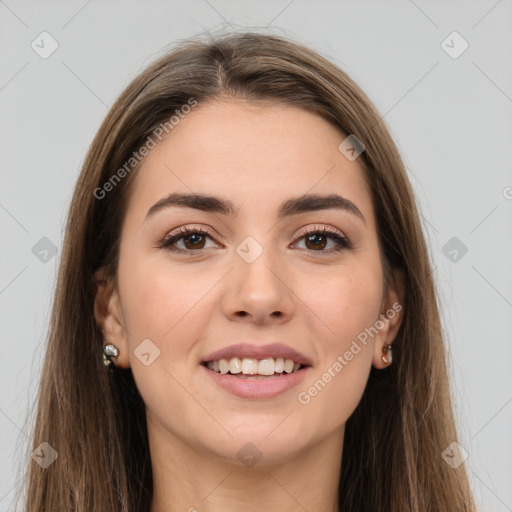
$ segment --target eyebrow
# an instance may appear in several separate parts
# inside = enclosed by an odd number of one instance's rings
[[[230,200],[196,193],[173,193],[163,198],[150,207],[146,215],[145,221],[161,210],[171,207],[191,208],[207,212],[216,213],[232,216],[237,216],[241,208],[236,208]],[[351,201],[337,194],[322,195],[310,194],[304,195],[286,200],[280,207],[278,211],[278,219],[280,220],[286,217],[307,212],[329,209],[336,209],[348,212],[360,218],[366,226],[365,218],[357,206]]]

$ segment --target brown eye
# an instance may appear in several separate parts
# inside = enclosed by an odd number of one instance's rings
[[[347,249],[352,249],[352,245],[348,238],[341,236],[337,231],[333,231],[328,228],[321,228],[308,231],[299,238],[301,242],[303,238],[306,249],[312,253],[328,254],[338,252]],[[325,250],[331,239],[333,241],[333,245],[326,250]]]
[[[204,229],[196,228],[193,229],[185,227],[179,229],[177,234],[166,237],[159,245],[159,247],[174,252],[188,254],[198,253],[205,248],[207,249],[206,244],[208,239],[213,240],[212,235]],[[178,247],[181,242],[182,247]]]
[[[184,245],[185,245],[187,249],[200,249],[204,248],[205,242],[205,237],[202,235],[197,233],[193,233],[193,234],[183,237]]]
[[[327,236],[317,233],[314,234],[308,235],[305,238],[306,243],[306,247],[311,250],[324,249],[327,244]]]

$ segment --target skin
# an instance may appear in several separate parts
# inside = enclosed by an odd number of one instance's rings
[[[151,511],[333,511],[338,507],[337,493],[345,425],[362,397],[372,365],[384,371],[387,366],[381,359],[383,345],[394,341],[403,316],[399,311],[308,404],[299,403],[297,393],[308,389],[349,348],[358,335],[403,298],[403,278],[397,274],[398,288],[384,288],[374,209],[359,161],[349,161],[337,148],[346,136],[320,117],[299,108],[278,104],[255,104],[233,99],[198,105],[147,157],[135,180],[122,229],[117,284],[98,271],[95,317],[103,332],[105,344],[112,343],[121,351],[114,364],[132,369],[136,383],[145,402],[154,479],[154,496]],[[243,339],[254,339],[262,344],[277,341],[297,349],[311,358],[314,365],[304,383],[272,399],[245,399],[234,396],[211,382],[199,364],[205,355]],[[178,207],[163,209],[145,221],[148,208],[171,192],[196,192],[230,199],[240,210],[237,217]],[[327,194],[335,192],[355,203],[364,216],[365,222],[350,212],[334,209],[306,212],[277,221],[277,210],[283,201],[306,193]],[[174,253],[157,245],[180,226],[205,227],[214,234],[195,250],[192,243],[177,242],[179,248],[197,251],[192,256]],[[303,226],[309,229],[331,227],[351,241],[354,248],[328,253],[337,244],[331,239],[317,250],[299,231]],[[249,235],[263,247],[262,255],[249,264],[234,250]],[[151,339],[161,354],[147,367],[133,353],[143,339]],[[248,441],[258,448],[261,459],[252,467],[245,466],[236,455]]]

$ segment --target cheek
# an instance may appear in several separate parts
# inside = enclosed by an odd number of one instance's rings
[[[168,262],[132,257],[120,261],[119,272],[120,293],[123,298],[123,315],[125,319],[129,354],[129,363],[138,389],[147,407],[159,414],[163,423],[169,411],[182,410],[184,401],[190,398],[184,390],[190,377],[190,370],[198,365],[196,344],[209,321],[211,314],[209,306],[208,295],[222,275],[205,271],[194,273],[182,271],[175,266],[171,268]],[[142,342],[147,339],[151,340],[141,351]],[[148,354],[146,361],[140,354]]]
[[[315,292],[302,290],[303,297],[308,297],[304,301],[319,317],[313,316],[314,322],[313,334],[319,342],[315,345],[320,366],[315,369],[307,383],[298,390],[297,399],[300,406],[312,422],[322,421],[316,428],[335,430],[350,417],[358,404],[365,389],[372,363],[374,338],[368,333],[379,317],[382,289],[381,277],[377,267],[362,265],[350,267],[350,272],[342,271],[330,274],[329,279],[317,280],[318,285]]]
[[[298,294],[314,315],[310,315],[311,321],[314,321],[315,329],[323,334],[321,347],[325,355],[347,350],[351,341],[367,328],[373,325],[379,316],[382,296],[382,279],[379,270],[373,266],[361,264],[344,267],[339,270],[330,272],[323,276],[316,275],[309,282],[302,277],[300,281],[300,290]]]
[[[171,268],[165,261],[152,264],[134,259],[125,263],[124,270],[120,268],[120,280],[123,284],[123,307],[131,346],[138,343],[142,338],[151,338],[163,349],[172,342],[174,351],[178,351],[185,346],[188,338],[192,338],[195,331],[201,331],[201,324],[207,322],[207,316],[201,313],[207,301],[200,300],[210,291],[219,277],[205,272],[202,278],[197,275],[192,277],[190,271],[185,272],[175,267]]]
[[[197,365],[195,346],[211,316],[208,295],[221,276],[204,270],[195,274],[172,267],[165,261],[156,262],[141,258],[132,257],[121,261],[119,268],[120,293],[123,298],[123,314],[125,318],[130,364],[137,387],[148,409],[161,418],[160,422],[167,424],[169,411],[183,410],[184,401],[194,402],[185,390],[191,367]],[[141,342],[148,339],[155,345],[148,344],[143,353],[150,353],[149,364],[139,357]],[[169,428],[175,428],[174,422]]]
[[[341,351],[329,357],[325,365],[317,370],[308,383],[298,390],[297,396],[298,408],[303,419],[303,427],[306,431],[305,423],[311,423],[310,429],[321,435],[322,432],[332,432],[343,426],[353,413],[360,401],[366,387],[371,367],[371,360],[372,354],[370,348],[362,346],[356,350]]]

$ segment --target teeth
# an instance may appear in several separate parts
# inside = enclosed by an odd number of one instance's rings
[[[284,370],[286,373],[290,373],[292,372],[294,367],[294,363],[292,360],[288,359],[286,359],[284,363]]]
[[[258,360],[255,359],[245,358],[242,361],[242,373],[248,375],[254,375],[258,373]]]
[[[222,374],[232,374],[253,375],[270,376],[276,373],[280,374],[285,373],[292,373],[300,369],[300,363],[295,363],[292,359],[275,358],[268,358],[260,360],[252,358],[241,358],[234,357],[229,360],[225,359],[221,359],[217,361],[209,361],[205,364],[209,369]]]
[[[257,368],[258,369],[257,373],[260,375],[273,375],[275,371],[275,363],[272,357],[271,359],[267,359],[259,360]]]
[[[234,357],[236,358],[232,358],[229,362],[229,370],[231,374],[237,374],[242,372],[242,361],[238,358]]]
[[[229,361],[225,360],[227,359],[222,359],[220,360],[219,361],[219,369],[221,374],[226,374],[229,370]]]

